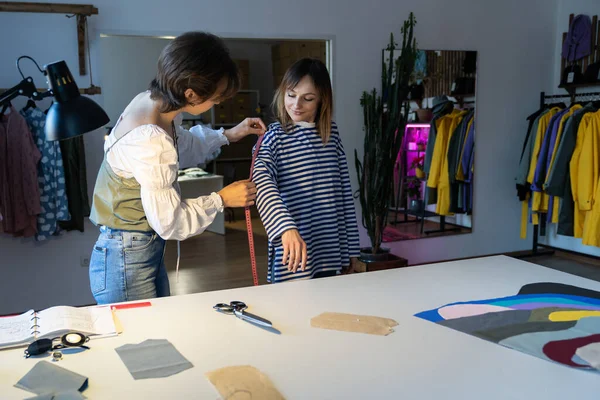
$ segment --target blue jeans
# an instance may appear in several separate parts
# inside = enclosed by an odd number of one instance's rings
[[[89,271],[91,291],[98,304],[104,304],[168,296],[170,295],[169,281],[164,262],[165,241],[154,232],[140,232],[116,230],[102,226],[100,230],[100,234],[92,252]]]

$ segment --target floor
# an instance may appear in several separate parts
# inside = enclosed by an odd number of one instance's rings
[[[565,252],[556,251],[553,255],[547,255],[535,257],[524,258],[523,260],[558,270],[575,275],[594,280],[600,281],[600,260],[591,257],[587,257]]]
[[[407,222],[404,222],[404,215],[398,215],[396,219],[396,214],[390,211],[388,224],[384,233],[384,242],[392,241],[409,240],[420,238],[436,237],[460,234],[466,233],[470,233],[472,229],[448,224],[445,225],[446,232],[425,233],[421,233],[421,223],[416,221],[415,217],[409,216]],[[440,224],[439,223],[426,220],[424,224],[424,232],[440,230]],[[399,223],[393,223],[397,221]]]
[[[171,291],[171,295],[178,295],[242,287],[252,286],[253,284],[246,227],[244,219],[231,223],[226,223],[226,235],[220,235],[209,232],[205,232],[199,236],[180,242],[180,256],[179,277],[178,282],[176,274],[177,252],[177,244],[173,241],[168,241],[165,258],[165,263],[168,269]],[[259,284],[265,284],[267,273],[267,238],[266,233],[259,219],[253,219],[254,240]]]
[[[181,254],[178,282],[175,269],[177,260],[177,247],[176,242],[168,241],[165,259],[169,275],[172,295],[178,295],[250,286],[253,284],[245,220],[238,220],[231,223],[226,223],[226,236],[206,232],[197,237],[181,242]],[[587,278],[600,281],[600,260],[561,252],[557,252],[550,256],[546,255],[537,257],[525,258],[526,261]],[[259,219],[253,219],[253,227],[259,284],[266,284],[267,264],[267,240],[266,233]]]

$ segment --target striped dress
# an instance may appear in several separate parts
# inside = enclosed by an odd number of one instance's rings
[[[256,159],[252,177],[257,187],[257,207],[268,235],[268,281],[274,283],[300,279],[311,279],[317,272],[336,271],[349,264],[350,258],[359,256],[359,238],[356,216],[346,158],[336,124],[332,122],[332,130],[329,142],[324,146],[314,124],[302,123],[289,128],[287,134],[279,123],[273,123],[266,133]],[[307,245],[307,265],[305,271],[290,272],[282,263],[283,252],[281,236],[285,231],[296,228]]]

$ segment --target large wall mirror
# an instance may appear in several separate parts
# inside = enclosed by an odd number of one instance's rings
[[[273,121],[270,105],[273,98],[274,91],[281,81],[285,72],[294,62],[304,57],[318,58],[331,67],[329,42],[324,40],[253,39],[237,38],[224,40],[238,66],[242,80],[242,88],[233,99],[217,105],[203,115],[196,116],[185,114],[181,126],[188,129],[195,125],[203,125],[216,129],[233,127],[247,117],[261,117],[267,124]],[[175,295],[250,286],[252,282],[244,209],[227,209],[218,216],[205,233],[181,242],[180,277],[176,280],[177,248],[176,243],[168,241],[165,260],[170,280],[171,294]],[[132,98],[146,89],[156,73],[157,61],[162,50],[172,38],[166,37],[132,36],[101,34],[100,41],[102,83],[105,109],[111,120],[106,133],[110,130]],[[248,136],[241,141],[221,148],[209,162],[201,165],[181,166],[179,181],[182,197],[191,198],[209,194],[237,180],[248,179],[253,148],[257,136]],[[267,236],[257,211],[253,207],[252,220],[259,278],[261,283],[265,283],[267,274]]]
[[[383,242],[393,242],[413,239],[471,233],[473,221],[473,184],[476,173],[474,162],[477,55],[475,51],[420,50],[418,54],[411,83],[411,110],[402,145],[398,154],[394,169],[394,192],[387,225],[384,232]]]

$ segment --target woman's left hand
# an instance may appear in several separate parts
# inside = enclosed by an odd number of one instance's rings
[[[228,141],[233,143],[238,141],[251,134],[264,135],[266,131],[266,127],[263,121],[259,118],[247,118],[239,124],[233,128],[224,131],[224,135],[227,137]]]

